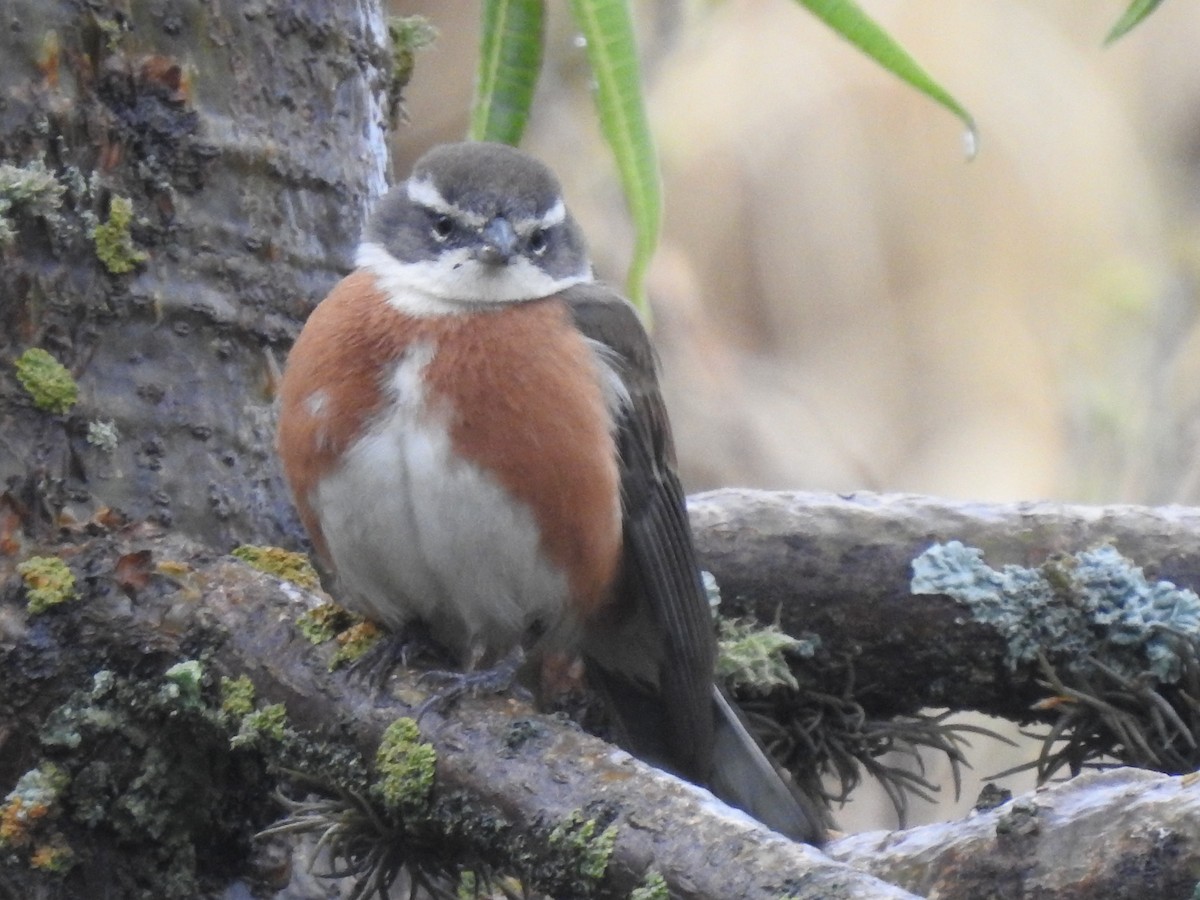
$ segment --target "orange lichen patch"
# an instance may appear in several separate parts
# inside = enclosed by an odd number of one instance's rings
[[[133,597],[147,586],[153,573],[151,551],[147,549],[124,554],[119,557],[114,567],[114,578],[118,585],[128,596]]]
[[[45,871],[62,872],[71,866],[74,861],[74,855],[70,848],[59,841],[55,841],[41,845],[35,849],[30,858],[30,866]]]
[[[8,492],[0,494],[0,555],[15,556],[20,554],[23,544],[23,519],[21,510],[16,501]]]
[[[272,546],[241,545],[232,551],[231,555],[259,570],[292,583],[307,590],[319,588],[319,577],[314,567],[306,555]]]
[[[185,104],[190,98],[190,80],[179,63],[166,56],[152,55],[143,60],[140,67],[140,76],[143,82],[156,85],[163,89],[167,99],[174,103]]]
[[[0,845],[19,846],[27,845],[31,841],[30,833],[37,823],[49,814],[51,808],[49,804],[44,802],[29,802],[21,797],[12,797],[0,811]]]
[[[36,65],[45,80],[47,86],[52,89],[56,89],[59,85],[61,53],[61,46],[57,31],[50,30],[43,37],[36,61]]]
[[[382,631],[373,622],[363,621],[339,633],[336,638],[339,648],[330,662],[330,668],[335,669],[358,660],[382,637]]]

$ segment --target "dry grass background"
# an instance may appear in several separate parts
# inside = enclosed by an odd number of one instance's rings
[[[1200,57],[1200,6],[1180,0],[1166,3],[1138,30],[1108,50],[1100,42],[1125,0],[860,1],[977,117],[983,142],[977,160],[965,162],[957,120],[873,66],[788,0],[638,3],[652,121],[663,158],[666,205],[665,237],[650,282],[667,385],[686,480],[691,489],[731,484],[777,488],[906,490],[971,499],[1056,499],[1095,502],[1200,502]],[[621,199],[589,108],[586,64],[557,3],[549,59],[527,145],[559,171],[604,275],[619,281],[630,239]],[[398,173],[432,143],[461,137],[471,90],[478,10],[473,0],[395,1],[396,12],[425,14],[442,30],[438,44],[420,58],[408,105],[412,123],[396,137]],[[840,817],[851,828],[890,824],[888,811],[864,793]],[[914,813],[913,821],[954,815],[973,800],[978,785],[969,783],[959,804]],[[975,772],[985,774],[1012,763],[976,741]]]

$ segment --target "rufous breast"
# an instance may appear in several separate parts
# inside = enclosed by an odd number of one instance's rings
[[[280,392],[279,452],[299,511],[321,555],[335,570],[347,604],[394,628],[413,618],[425,619],[442,642],[469,654],[481,644],[491,654],[503,653],[533,629],[565,636],[605,600],[614,580],[621,549],[620,495],[611,411],[604,390],[604,364],[574,327],[565,304],[556,297],[460,313],[411,317],[390,304],[371,274],[359,271],[345,278],[314,311],[290,355]]]

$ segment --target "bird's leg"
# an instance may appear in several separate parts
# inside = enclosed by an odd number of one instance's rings
[[[373,699],[379,696],[396,666],[408,668],[411,661],[424,656],[441,655],[440,649],[431,636],[427,627],[422,621],[414,620],[398,630],[388,632],[349,666],[350,677],[370,685]]]
[[[420,676],[419,681],[423,683],[433,682],[439,685],[436,691],[419,707],[416,717],[418,721],[429,711],[442,713],[466,695],[475,696],[482,693],[503,693],[514,688],[524,701],[531,699],[527,691],[515,684],[517,675],[525,661],[526,655],[523,647],[519,643],[494,665],[483,669],[476,669],[483,655],[483,646],[472,646],[466,671],[460,672],[440,670],[430,670]]]

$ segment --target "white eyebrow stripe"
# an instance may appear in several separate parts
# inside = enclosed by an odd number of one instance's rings
[[[450,210],[450,206],[430,179],[424,178],[420,179],[410,178],[406,183],[407,196],[415,203],[440,211]]]
[[[541,226],[547,228],[560,224],[565,220],[566,214],[565,205],[560,197],[555,203],[541,218]]]
[[[548,229],[560,224],[566,219],[566,208],[560,197],[547,212],[539,216],[525,217],[509,220],[518,234],[526,235],[538,229]]]
[[[406,192],[409,199],[414,203],[440,214],[447,215],[471,227],[481,227],[486,224],[486,217],[465,211],[448,202],[429,178],[410,178],[406,183]]]

